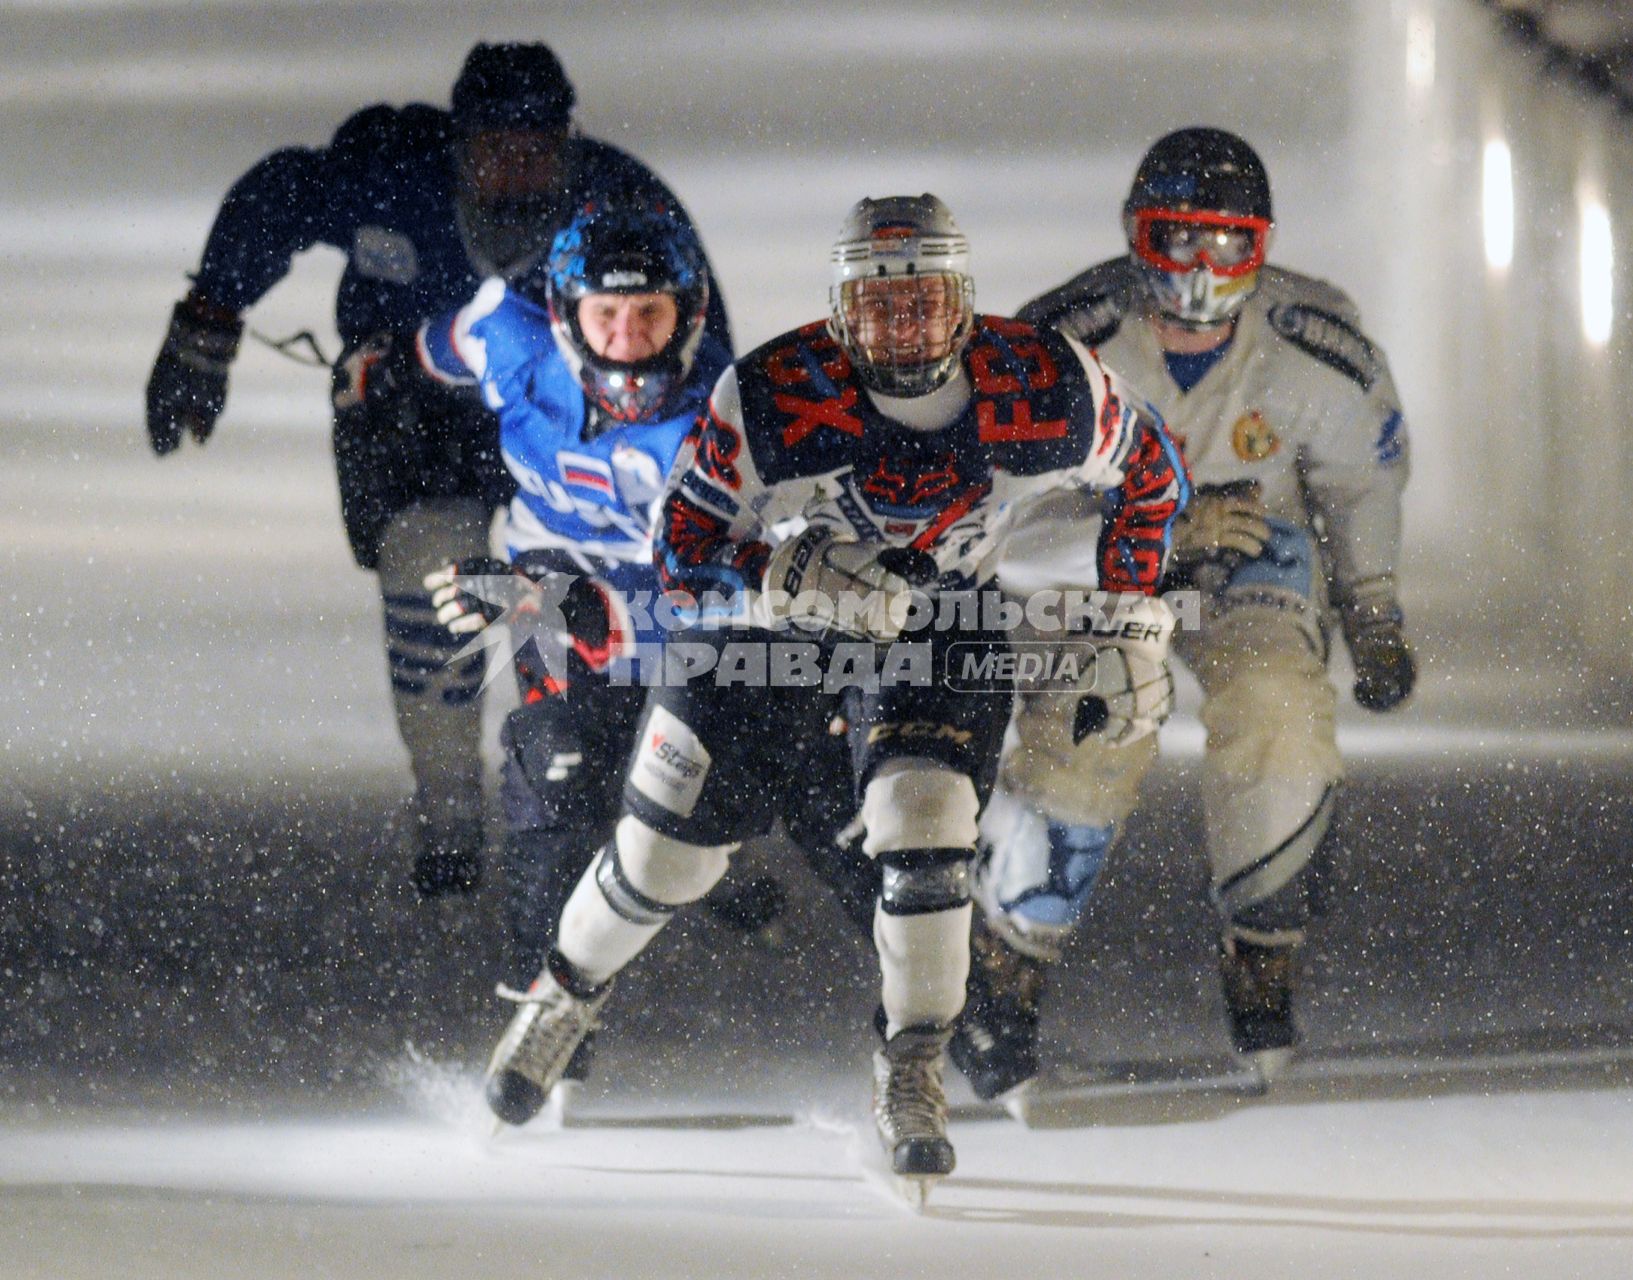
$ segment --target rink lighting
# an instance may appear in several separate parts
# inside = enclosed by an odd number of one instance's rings
[[[1406,74],[1409,85],[1418,90],[1428,90],[1434,86],[1436,71],[1436,30],[1433,17],[1425,13],[1414,13],[1408,17],[1406,31]]]
[[[1482,177],[1482,204],[1485,254],[1489,268],[1504,272],[1512,265],[1515,233],[1514,188],[1511,149],[1504,139],[1488,140],[1484,147]]]
[[[1601,348],[1607,345],[1611,337],[1613,318],[1613,288],[1614,256],[1610,215],[1603,203],[1590,198],[1583,204],[1581,212],[1580,279],[1583,336],[1592,347]]]

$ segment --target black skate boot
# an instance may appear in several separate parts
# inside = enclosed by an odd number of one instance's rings
[[[970,970],[965,1006],[949,1044],[949,1055],[978,1098],[986,1100],[1015,1098],[1038,1074],[1037,1044],[1040,1006],[1048,971],[1044,962],[1015,950],[996,935],[977,912],[972,925]]]
[[[520,1005],[498,1043],[487,1070],[485,1093],[489,1107],[503,1123],[520,1126],[542,1111],[555,1085],[576,1065],[583,1073],[588,1071],[588,1055],[580,1056],[580,1050],[597,1025],[596,1016],[611,992],[611,982],[599,988],[570,990],[571,977],[564,961],[554,954],[526,993],[500,985],[497,994]]]
[[[714,918],[749,937],[758,944],[774,948],[779,944],[781,931],[779,923],[787,907],[787,893],[780,881],[770,875],[758,875],[739,885],[728,878],[721,881],[703,898],[703,905]]]
[[[951,1029],[928,1026],[903,1029],[890,1037],[874,1056],[873,1108],[877,1129],[905,1195],[915,1204],[922,1205],[932,1184],[954,1170],[956,1154],[946,1135],[947,1108],[942,1081],[943,1054]]]
[[[431,799],[422,791],[416,794],[410,818],[417,847],[411,880],[422,897],[429,899],[451,894],[471,895],[480,881],[483,863],[484,835],[480,811]]]
[[[1235,1050],[1252,1058],[1266,1084],[1288,1066],[1301,1039],[1292,1012],[1292,993],[1297,943],[1261,944],[1227,934],[1220,943],[1220,972]]]

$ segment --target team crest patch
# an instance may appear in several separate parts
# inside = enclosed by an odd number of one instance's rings
[[[680,817],[690,817],[695,809],[712,761],[711,755],[689,726],[662,706],[654,706],[648,719],[630,773],[630,780],[641,794]]]
[[[1279,450],[1281,442],[1278,436],[1258,410],[1253,410],[1241,416],[1234,424],[1231,437],[1233,450],[1240,459],[1246,462],[1258,462],[1269,458]]]

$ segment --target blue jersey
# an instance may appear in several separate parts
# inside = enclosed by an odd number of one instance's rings
[[[285,148],[269,154],[233,184],[209,234],[195,282],[196,292],[213,303],[242,312],[287,274],[292,256],[321,242],[348,255],[336,302],[336,327],[348,347],[379,331],[411,332],[427,318],[456,307],[472,297],[481,281],[467,254],[456,220],[453,132],[448,111],[417,103],[398,109],[383,104],[363,109],[343,123],[327,148]],[[592,139],[573,140],[563,220],[589,199],[619,198],[666,206],[690,223],[672,192],[643,164],[619,149]],[[719,289],[712,280],[708,329],[726,347],[730,338]]]
[[[628,424],[611,418],[589,401],[554,339],[546,310],[491,278],[464,309],[430,322],[421,333],[423,363],[443,379],[474,378],[499,419],[502,456],[519,485],[505,524],[510,559],[567,559],[580,570],[603,578],[638,604],[642,592],[649,602],[659,589],[652,551],[654,525],[672,467],[721,373],[731,362],[729,350],[705,333],[682,392],[653,420]],[[640,641],[660,638],[640,617],[647,610],[634,609]]]

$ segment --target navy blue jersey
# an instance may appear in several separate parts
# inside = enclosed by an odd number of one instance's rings
[[[347,346],[380,331],[412,332],[425,319],[458,306],[475,295],[482,278],[469,259],[456,223],[453,130],[448,111],[420,103],[400,108],[378,105],[363,109],[341,124],[328,148],[286,148],[271,153],[242,176],[229,191],[209,235],[195,283],[197,293],[213,303],[241,311],[253,304],[289,271],[292,255],[320,243],[340,249],[349,259],[336,298],[336,325]],[[679,201],[650,169],[623,151],[597,140],[573,139],[564,218],[589,199],[615,198],[665,204],[690,224]],[[730,336],[720,292],[712,277],[708,332],[729,349]]]

